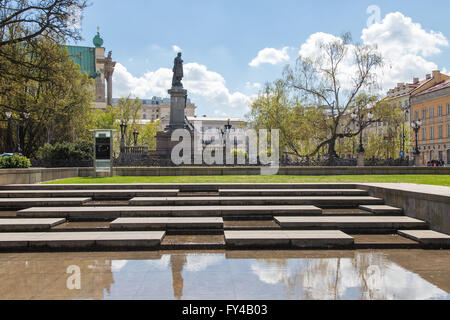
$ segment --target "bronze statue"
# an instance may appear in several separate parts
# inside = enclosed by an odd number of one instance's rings
[[[183,87],[181,81],[184,75],[183,74],[183,61],[181,58],[181,52],[179,52],[177,56],[174,60],[173,74],[172,87]]]

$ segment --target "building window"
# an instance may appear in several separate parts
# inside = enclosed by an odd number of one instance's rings
[[[447,124],[447,138],[450,138],[450,124]]]
[[[147,118],[146,114],[143,114],[143,119],[145,120]]]
[[[438,112],[437,116],[440,117],[442,117],[442,106],[438,106]]]
[[[443,127],[441,124],[438,128],[438,138],[441,139],[443,138]]]
[[[425,141],[426,139],[426,129],[427,128],[423,127],[422,132],[422,140]]]
[[[448,103],[447,106],[447,115],[450,115],[450,103]]]
[[[429,115],[430,119],[434,118],[434,107],[430,107]]]
[[[415,120],[416,121],[420,120],[419,119],[419,112],[417,111],[415,111],[415,116],[414,114]]]
[[[434,127],[430,127],[430,140],[433,140],[434,138]]]
[[[423,109],[422,112],[422,120],[426,120],[426,109]]]

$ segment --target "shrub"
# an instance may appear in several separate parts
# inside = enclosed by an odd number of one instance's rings
[[[27,168],[31,167],[31,163],[29,159],[27,157],[19,155],[12,155],[14,156],[6,157],[1,157],[0,160],[0,168]]]
[[[89,160],[93,158],[93,145],[91,141],[79,140],[74,143],[60,142],[53,145],[50,144],[46,144],[38,150],[37,155],[38,160],[69,160],[67,159],[76,160]]]

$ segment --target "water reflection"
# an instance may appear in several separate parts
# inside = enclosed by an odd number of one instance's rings
[[[194,253],[190,252],[113,253],[19,254],[0,254],[0,299],[328,299],[450,299],[450,251],[403,250],[399,251],[287,251]],[[79,266],[80,289],[69,289],[68,282],[77,279],[77,274],[68,273],[68,267]]]

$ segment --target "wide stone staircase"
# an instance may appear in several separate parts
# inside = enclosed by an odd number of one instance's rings
[[[351,184],[152,184],[14,185],[0,186],[0,251],[128,250],[146,250],[261,249],[332,249],[449,248],[450,236],[429,230],[427,223],[404,215],[402,209],[386,205],[383,199],[377,198]]]

